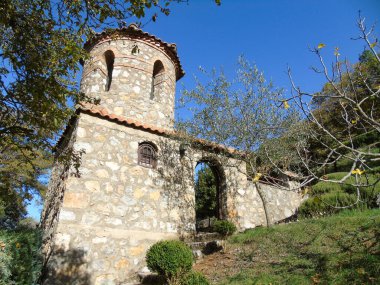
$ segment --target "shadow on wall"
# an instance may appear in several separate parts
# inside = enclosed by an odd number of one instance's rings
[[[158,153],[159,166],[157,170],[159,174],[156,183],[162,183],[163,190],[163,200],[165,200],[167,204],[166,209],[169,223],[174,223],[180,236],[184,234],[193,233],[195,230],[195,209],[193,187],[193,180],[192,155],[188,153],[184,154],[180,154],[180,144],[182,141],[163,139],[158,142],[159,155]],[[173,218],[173,212],[176,212],[175,218]]]
[[[73,285],[83,285],[90,284],[91,277],[87,270],[87,263],[85,257],[86,252],[83,250],[66,250],[60,249],[55,251],[53,256],[49,260],[47,265],[44,269],[42,276],[42,284],[47,285],[64,285],[68,284]]]
[[[191,146],[192,140],[188,140],[184,137],[175,140],[163,139],[158,142],[158,175],[155,182],[158,185],[162,185],[164,191],[162,199],[167,202],[167,215],[170,223],[175,223],[179,236],[196,233],[195,168],[198,163],[205,162],[210,166],[216,179],[217,188],[216,207],[218,212],[216,216],[219,219],[225,219],[237,223],[237,215],[235,202],[240,179],[237,175],[241,162],[238,160],[231,160],[230,156],[202,149],[202,145],[198,148]],[[177,212],[179,217],[173,218],[173,213]],[[226,169],[231,169],[227,173]]]

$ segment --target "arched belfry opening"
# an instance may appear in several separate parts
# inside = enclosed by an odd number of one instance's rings
[[[202,159],[197,164],[195,171],[195,179],[194,183],[195,191],[195,203],[196,225],[196,231],[210,231],[213,221],[225,219],[227,215],[226,210],[227,197],[226,194],[226,181],[224,172],[222,166],[216,161],[209,159]]]
[[[163,64],[160,60],[156,60],[153,67],[152,84],[151,94],[150,99],[152,99],[157,98],[160,93],[161,88],[163,83],[164,83],[165,77],[165,69]]]
[[[114,65],[115,56],[113,52],[114,51],[108,50],[104,53],[104,58],[107,68],[107,76],[106,80],[105,91],[109,91],[111,86],[112,80],[112,76]]]

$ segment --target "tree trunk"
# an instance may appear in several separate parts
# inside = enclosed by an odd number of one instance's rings
[[[267,227],[271,227],[272,226],[272,222],[269,215],[268,204],[266,196],[264,192],[261,188],[258,182],[256,182],[254,183],[260,197],[263,203],[263,205],[266,221],[266,225]]]

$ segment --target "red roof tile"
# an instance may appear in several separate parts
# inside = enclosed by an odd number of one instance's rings
[[[126,126],[150,132],[158,135],[175,138],[175,139],[186,138],[190,143],[199,147],[208,149],[213,151],[217,151],[226,152],[232,154],[237,154],[242,155],[238,150],[231,148],[212,142],[202,139],[195,138],[181,133],[151,125],[147,124],[131,119],[118,115],[111,113],[105,108],[98,105],[87,103],[81,103],[77,105],[77,114],[82,112],[90,115],[97,116],[110,121]],[[61,137],[57,143],[56,148],[60,146],[72,125],[73,124],[69,124]]]
[[[91,104],[87,103],[82,103],[78,105],[78,110],[94,115],[98,115],[103,118],[107,119],[111,121],[115,121],[120,124],[135,128],[136,128],[155,133],[162,135],[173,135],[174,131],[169,130],[147,124],[142,124],[141,122],[118,115],[111,113],[105,108],[98,105]]]

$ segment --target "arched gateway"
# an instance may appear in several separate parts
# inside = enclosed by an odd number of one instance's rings
[[[197,162],[195,177],[195,199],[196,221],[196,231],[210,231],[213,221],[217,219],[220,220],[228,219],[227,206],[227,183],[225,173],[222,165],[218,160],[213,157],[206,157]]]
[[[210,143],[193,139],[184,139],[173,131],[175,84],[184,74],[177,53],[176,47],[142,31],[135,24],[124,28],[112,30],[98,34],[84,45],[91,57],[84,63],[81,90],[88,96],[100,100],[99,105],[79,104],[75,115],[71,120],[56,147],[56,161],[54,166],[41,220],[44,236],[43,249],[45,260],[44,284],[122,284],[133,282],[137,272],[145,266],[145,253],[152,244],[161,239],[177,239],[195,232],[195,215],[194,170],[198,162],[205,161],[211,164],[218,179],[218,217],[232,221],[242,230],[266,223],[262,204],[253,185],[245,178],[245,165],[232,157],[228,158],[231,164],[225,165],[213,156],[231,153],[227,148]],[[293,214],[300,201],[298,194],[291,192],[279,192],[270,187],[266,189],[273,221],[280,220]],[[64,163],[58,158],[71,153],[76,154],[78,164]]]

